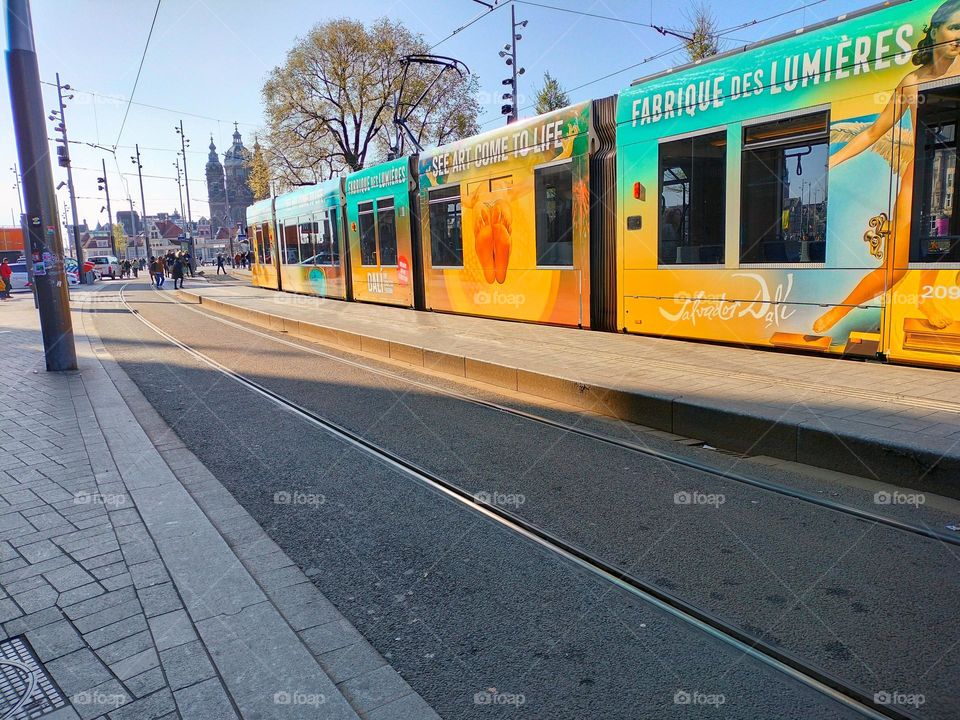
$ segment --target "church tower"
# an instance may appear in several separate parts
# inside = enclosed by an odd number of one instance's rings
[[[206,166],[206,176],[210,213],[211,233],[215,236],[217,228],[224,226],[230,227],[231,225],[229,209],[224,181],[224,168],[220,162],[216,147],[211,135],[208,159]]]
[[[246,226],[246,208],[253,204],[253,193],[248,184],[250,171],[249,162],[252,154],[243,145],[236,122],[232,147],[224,154],[224,170],[226,178],[227,200],[229,207],[230,221],[230,227]]]

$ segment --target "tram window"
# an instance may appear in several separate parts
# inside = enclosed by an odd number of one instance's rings
[[[381,266],[392,266],[397,265],[396,215],[393,198],[384,198],[376,200],[377,212],[377,233]]]
[[[822,262],[825,256],[829,144],[828,115],[823,112],[750,126],[744,130],[743,145],[741,198],[741,237],[740,258],[743,263],[789,263]]]
[[[571,162],[535,170],[536,245],[538,266],[573,266],[573,238],[572,167]]]
[[[315,238],[317,233],[316,224],[308,220],[300,222],[299,229],[300,255],[300,263],[305,265],[317,263],[315,249]]]
[[[910,261],[919,263],[960,262],[960,204],[954,202],[957,188],[957,135],[960,122],[960,93],[955,89],[936,89],[924,93],[918,106],[917,142],[914,185],[915,191]]]
[[[462,210],[459,184],[437,190],[429,193],[429,216],[431,243],[431,265],[435,267],[463,267],[462,230]]]
[[[660,189],[661,205],[659,249],[659,264],[722,264],[724,259],[725,215],[726,133],[721,131],[661,144],[659,148]]]
[[[361,265],[377,265],[376,246],[376,236],[373,206],[373,202],[364,202],[358,204],[360,243]]]
[[[261,262],[268,264],[272,264],[272,244],[273,240],[271,224],[262,222],[260,236],[260,252]]]
[[[338,214],[336,209],[332,209],[327,212],[328,217],[329,231],[327,231],[325,225],[325,239],[328,239],[330,252],[330,265],[340,265],[339,252],[339,232],[340,226],[338,220]]]
[[[258,262],[262,264],[264,262],[263,253],[263,232],[259,226],[255,226],[253,238],[255,246],[255,256]]]
[[[295,220],[290,224],[284,224],[282,227],[282,237],[283,247],[281,257],[284,264],[299,264],[299,248],[298,227]]]

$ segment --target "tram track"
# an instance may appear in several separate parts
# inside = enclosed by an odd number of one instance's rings
[[[237,372],[170,334],[143,316],[126,298],[123,285],[117,297],[124,308],[144,325],[166,341],[213,370],[302,420],[410,478],[519,535],[544,549],[762,663],[865,717],[916,720],[917,716],[900,708],[879,703],[875,696],[798,656],[728,622],[718,615],[688,602],[673,593],[624,571],[586,550],[494,503],[486,502],[469,491],[347,428],[300,405],[245,375]],[[365,370],[371,369],[356,363]],[[424,382],[423,387],[433,388]]]
[[[449,388],[417,380],[380,368],[374,367],[254,329],[197,308],[193,304],[183,302],[170,295],[164,295],[169,301],[211,320],[261,338],[383,377],[512,416],[583,437],[622,449],[744,485],[753,487],[900,531],[935,540],[954,546],[960,546],[960,536],[944,533],[927,526],[913,524],[879,513],[873,512],[782,484],[721,468],[682,455],[644,446],[634,442],[600,433],[547,417],[455,391]]]

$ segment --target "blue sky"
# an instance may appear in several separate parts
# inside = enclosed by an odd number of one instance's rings
[[[42,81],[53,82],[56,74],[78,91],[66,110],[70,139],[117,147],[115,155],[87,146],[71,145],[80,218],[94,225],[107,219],[96,181],[105,157],[114,211],[128,209],[127,192],[140,210],[139,188],[131,158],[134,142],[141,147],[147,213],[179,208],[174,164],[180,141],[173,128],[182,118],[187,137],[191,203],[194,220],[208,212],[204,171],[211,133],[220,153],[228,148],[235,120],[249,147],[262,121],[260,90],[263,78],[313,24],[344,15],[367,22],[382,16],[401,19],[433,45],[484,11],[484,7],[471,0],[270,0],[163,0],[134,101],[121,134],[120,130],[155,7],[155,0],[31,0]],[[683,62],[680,51],[596,82],[591,81],[670,49],[678,42],[647,27],[555,10],[517,2],[517,17],[530,21],[518,46],[519,64],[527,69],[520,82],[521,107],[532,102],[530,97],[547,69],[568,89],[591,83],[570,93],[572,101],[613,94],[636,78]],[[502,123],[499,113],[506,68],[496,53],[509,41],[510,8],[503,6],[437,46],[434,52],[459,58],[480,78],[485,130]],[[796,0],[764,4],[753,0],[713,0],[710,4],[722,29],[800,7],[796,12],[731,33],[724,41],[724,49],[739,46],[874,4],[863,0]],[[534,0],[538,4],[643,23],[681,27],[686,0]],[[11,166],[17,161],[6,73],[0,75],[0,137],[0,225],[11,225],[11,211],[19,213]],[[47,111],[56,107],[56,89],[44,86]],[[55,181],[66,180],[65,170],[54,165]],[[65,188],[58,194],[61,210],[68,197]],[[5,18],[0,17],[2,37],[6,38]]]

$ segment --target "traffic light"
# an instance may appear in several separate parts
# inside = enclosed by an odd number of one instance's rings
[[[104,177],[99,177],[97,178],[98,186],[98,191],[104,191],[105,185],[106,185],[106,181]]]
[[[66,146],[57,146],[58,165],[62,167],[68,167],[70,163],[69,155]]]

